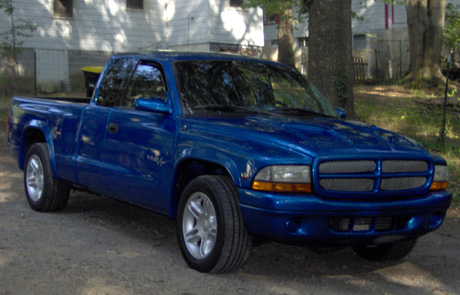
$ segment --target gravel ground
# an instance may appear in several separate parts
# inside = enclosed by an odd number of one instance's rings
[[[199,273],[189,269],[183,260],[176,242],[174,221],[166,217],[103,197],[77,192],[72,193],[67,207],[64,211],[56,213],[38,213],[31,210],[26,200],[22,182],[22,173],[8,155],[5,131],[0,131],[0,294],[105,294],[183,294],[373,294],[460,294],[460,211],[458,207],[451,208],[444,224],[439,230],[421,238],[411,254],[399,262],[387,263],[373,263],[360,259],[349,249],[321,255],[310,252],[306,248],[270,243],[255,247],[247,264],[237,273],[222,275],[211,275]]]

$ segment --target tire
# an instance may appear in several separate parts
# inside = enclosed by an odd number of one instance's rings
[[[31,208],[36,211],[43,212],[48,212],[63,210],[67,204],[70,192],[70,186],[54,178],[51,169],[47,145],[44,143],[35,143],[28,149],[24,169],[24,185],[27,199]]]
[[[236,271],[244,265],[249,257],[252,245],[252,240],[246,230],[241,216],[236,188],[233,183],[228,177],[218,176],[200,176],[189,183],[184,190],[179,203],[177,224],[177,236],[182,254],[189,267],[198,271],[208,273],[226,273]]]
[[[416,244],[417,238],[408,240],[391,243],[373,246],[363,246],[361,245],[352,247],[355,253],[362,258],[371,261],[393,261],[398,260],[404,257],[410,253]]]

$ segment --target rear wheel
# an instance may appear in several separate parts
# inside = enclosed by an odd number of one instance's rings
[[[224,273],[234,271],[242,267],[248,259],[252,244],[251,239],[246,230],[241,216],[236,189],[229,177],[215,176],[200,176],[188,184],[182,194],[179,205],[177,225],[177,236],[184,259],[190,267],[201,272],[218,273]]]
[[[403,241],[385,244],[372,246],[363,246],[361,245],[352,247],[355,253],[362,258],[372,261],[391,261],[398,260],[404,257],[410,253],[414,247],[418,239],[411,239]]]
[[[43,143],[35,143],[28,150],[24,170],[24,183],[27,199],[31,208],[37,211],[44,212],[56,211],[64,209],[68,201],[70,190],[70,186],[55,179],[52,173],[50,163],[47,144]]]

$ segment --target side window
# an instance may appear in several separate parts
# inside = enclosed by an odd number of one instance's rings
[[[137,61],[133,59],[116,59],[109,67],[105,73],[104,77],[100,85],[98,94],[96,100],[96,104],[100,106],[114,107],[115,106],[121,106],[123,105],[122,101],[123,97],[122,95],[125,84],[129,77]]]
[[[134,107],[135,100],[138,98],[153,98],[160,99],[164,101],[166,100],[166,84],[164,80],[160,66],[153,63],[147,62],[141,62],[137,67],[133,75],[130,83],[127,90],[126,97],[126,102],[125,106],[130,107]]]

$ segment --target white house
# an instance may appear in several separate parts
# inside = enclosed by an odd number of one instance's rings
[[[264,45],[263,24],[263,13],[261,9],[252,9],[244,10],[240,8],[242,0],[195,0],[191,1],[181,0],[12,0],[15,19],[26,18],[31,19],[38,27],[31,37],[24,40],[24,50],[20,58],[20,70],[23,75],[36,77],[39,89],[52,91],[63,81],[72,81],[73,88],[82,85],[83,76],[80,68],[84,66],[104,65],[111,54],[121,52],[131,52],[167,49],[190,51],[224,51],[239,52],[243,50],[256,55]],[[10,19],[1,14],[0,32],[10,27]],[[0,75],[4,75],[9,68],[3,63],[0,69]]]

